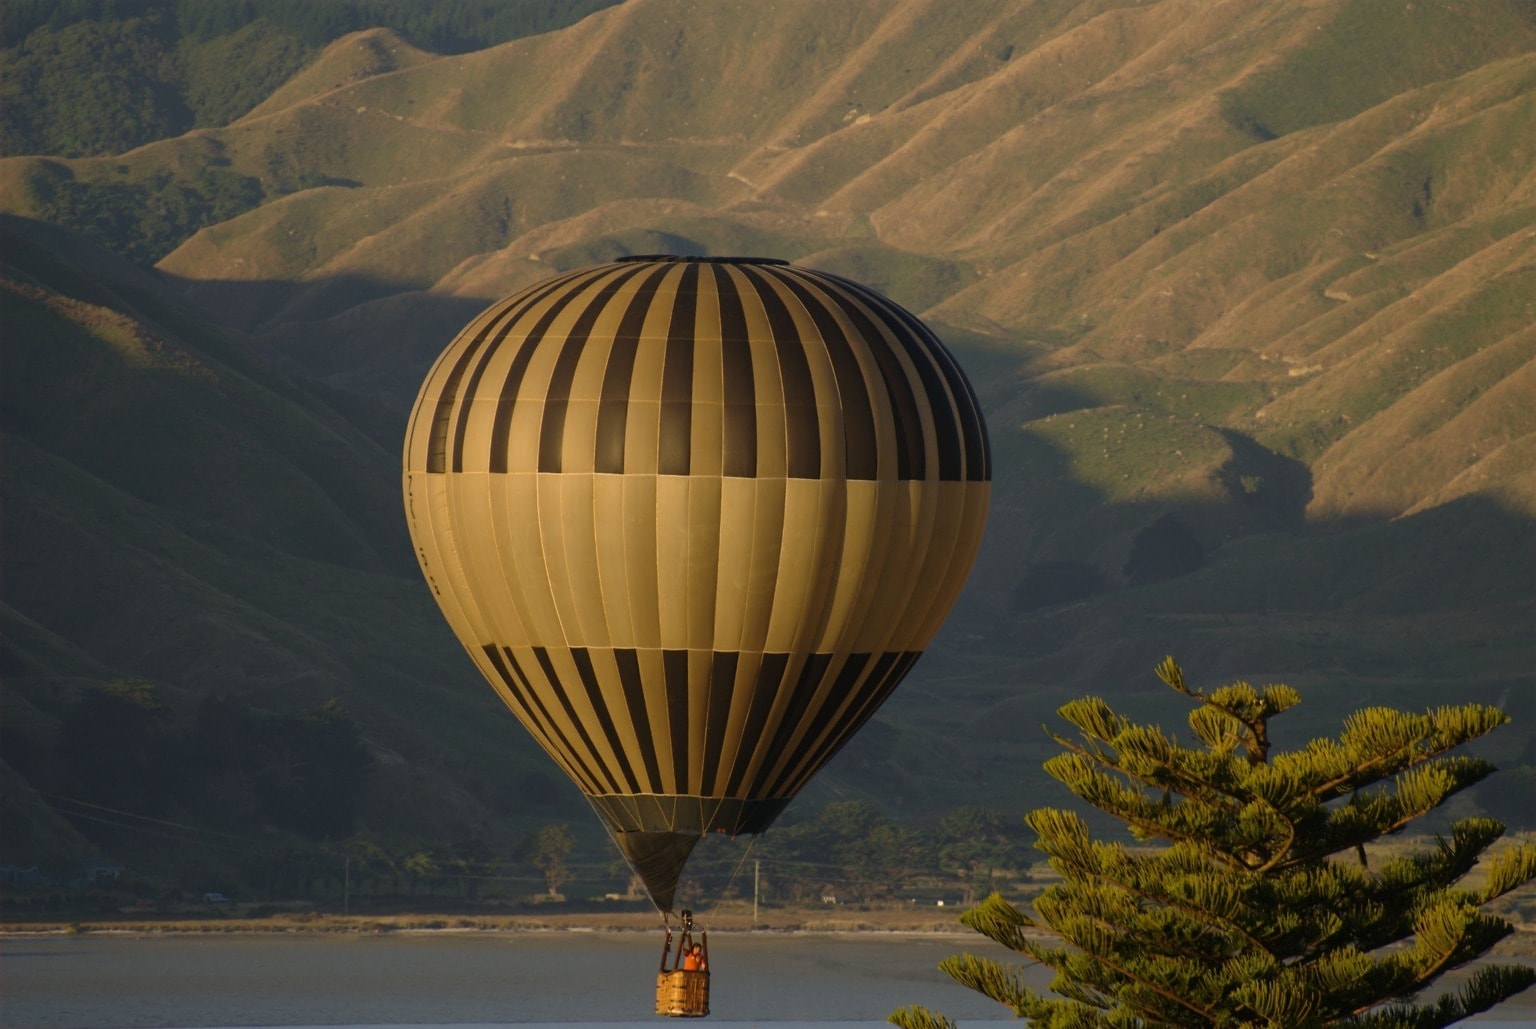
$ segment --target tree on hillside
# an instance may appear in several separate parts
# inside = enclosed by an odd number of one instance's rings
[[[928,869],[931,859],[921,833],[897,823],[865,800],[830,802],[810,820],[779,831],[761,853],[782,870],[785,877],[801,881],[803,896],[825,895],[828,888],[843,899],[860,901],[895,895],[915,875]]]
[[[1000,812],[968,805],[957,809],[944,817],[936,828],[937,858],[940,869],[956,876],[962,884],[963,903],[975,903],[979,885],[990,882],[995,872],[1001,869],[1014,869],[1025,863],[1021,859],[1021,835]]]
[[[1491,818],[1462,818],[1429,848],[1367,860],[1366,845],[1398,831],[1494,770],[1483,760],[1447,753],[1509,720],[1500,710],[1475,704],[1440,708],[1421,715],[1370,707],[1350,715],[1338,739],[1318,739],[1298,751],[1271,753],[1269,721],[1301,700],[1289,686],[1234,683],[1208,695],[1189,686],[1170,658],[1157,669],[1165,684],[1197,703],[1187,720],[1199,746],[1185,746],[1158,728],[1132,724],[1096,697],[1073,701],[1059,712],[1080,731],[1080,740],[1054,737],[1066,749],[1045,767],[1080,798],[1127,824],[1135,838],[1163,845],[1134,848],[1093,839],[1082,817],[1046,807],[1026,817],[1062,881],[1034,900],[1032,917],[995,894],[961,917],[968,927],[1056,971],[1052,998],[1025,987],[1021,969],[962,953],[940,965],[952,977],[1042,1026],[1247,1026],[1299,1029],[1315,1026],[1440,1027],[1486,1009],[1536,982],[1536,968],[1484,965],[1455,993],[1421,1004],[1414,997],[1444,974],[1485,954],[1513,928],[1482,908],[1536,877],[1536,846],[1522,843],[1492,855],[1475,883],[1467,875],[1505,830]],[[891,1015],[892,1023],[913,1029],[954,1025],[916,1005]]]
[[[558,898],[560,887],[571,878],[567,860],[577,842],[567,823],[545,825],[538,833],[533,843],[531,862],[545,876],[547,891],[551,898]]]

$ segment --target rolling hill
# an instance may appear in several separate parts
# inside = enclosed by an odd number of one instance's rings
[[[856,3],[630,0],[560,30],[457,56],[430,55],[382,28],[344,36],[242,118],[105,158],[11,157],[0,162],[0,209],[55,222],[132,254],[122,198],[240,183],[254,202],[181,239],[149,270],[112,262],[76,239],[18,220],[7,231],[6,431],[6,650],[25,655],[25,680],[143,674],[196,700],[231,672],[223,651],[249,652],[251,702],[284,709],[336,695],[399,777],[424,767],[463,801],[462,826],[518,816],[515,796],[493,815],[470,782],[532,774],[531,745],[493,741],[480,698],[400,554],[394,447],[423,370],[459,326],[491,300],[558,271],[628,253],[771,254],[864,280],[920,313],[949,341],[979,388],[997,455],[994,508],[981,561],[949,626],[908,682],[806,800],[863,795],[923,820],[966,798],[1016,810],[1035,804],[1052,709],[1090,691],[1157,718],[1162,699],[1150,669],[1168,651],[1205,683],[1236,677],[1292,683],[1308,698],[1292,728],[1299,743],[1365,703],[1421,708],[1449,697],[1502,704],[1519,723],[1488,743],[1501,765],[1536,765],[1536,533],[1536,12],[1517,0],[1330,0],[1268,5],[1094,0]],[[46,704],[17,688],[30,719],[47,728]]]

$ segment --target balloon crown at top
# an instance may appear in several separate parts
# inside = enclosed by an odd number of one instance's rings
[[[616,258],[614,263],[639,262],[666,262],[763,265],[787,266],[791,263],[780,258],[748,256],[701,256],[662,254],[640,254]]]

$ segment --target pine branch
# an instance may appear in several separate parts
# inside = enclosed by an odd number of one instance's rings
[[[903,1029],[958,1029],[956,1022],[940,1014],[933,1013],[918,1005],[910,1005],[887,1016],[887,1022]]]
[[[1536,844],[1522,843],[1495,856],[1490,860],[1484,885],[1479,897],[1480,902],[1486,903],[1529,883],[1536,879]]]
[[[1351,714],[1338,738],[1315,740],[1299,751],[1272,754],[1268,722],[1301,700],[1290,687],[1233,682],[1207,695],[1191,686],[1170,657],[1157,670],[1169,687],[1196,702],[1188,724],[1201,746],[1187,747],[1155,726],[1134,725],[1095,697],[1064,706],[1061,714],[1082,733],[1045,765],[1075,796],[1123,822],[1138,837],[1168,844],[1152,854],[1093,839],[1085,821],[1071,812],[1042,807],[1025,817],[1062,880],[1035,898],[1033,919],[995,894],[961,918],[963,923],[1056,972],[1051,988],[1061,999],[1047,999],[1025,987],[1019,970],[962,954],[945,965],[948,972],[1043,1027],[1188,1025],[1321,1026],[1444,1026],[1532,985],[1536,971],[1524,968],[1481,970],[1462,993],[1422,1007],[1405,1001],[1446,973],[1487,953],[1512,928],[1480,907],[1536,879],[1536,843],[1512,847],[1489,860],[1484,883],[1472,890],[1459,885],[1504,831],[1492,818],[1459,819],[1434,847],[1367,867],[1363,846],[1398,831],[1490,773],[1489,763],[1447,752],[1508,720],[1495,709],[1466,704],[1413,715],[1375,707]],[[1343,858],[1351,849],[1363,856],[1358,865]]]

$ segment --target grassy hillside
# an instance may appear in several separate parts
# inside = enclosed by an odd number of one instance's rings
[[[281,0],[139,0],[129,3],[45,0],[11,0],[0,11],[0,127],[7,154],[110,155],[199,127],[223,125],[251,110],[312,61],[317,52],[342,35],[373,27],[389,27],[432,53],[460,53],[567,25],[618,0],[457,0],[451,7],[404,0],[328,0],[324,4]],[[380,51],[367,66],[399,56]],[[428,55],[407,46],[415,60]]]
[[[138,434],[149,414],[108,393],[80,397],[94,430],[75,430],[56,404],[18,399],[13,489],[42,497],[9,538],[74,526],[7,601],[28,649],[97,679],[146,673],[197,696],[216,678],[205,649],[118,604],[77,614],[57,583],[101,582],[68,554],[126,531],[72,512],[138,509],[90,493],[111,487],[148,506],[121,581],[152,584],[161,603],[196,596],[218,638],[278,640],[253,679],[291,685],[291,699],[340,696],[368,739],[375,676],[398,708],[421,713],[420,681],[464,681],[399,553],[393,452],[423,370],[459,326],[490,300],[561,270],[630,253],[773,254],[865,280],[925,315],[954,347],[981,392],[997,456],[994,512],[977,572],[932,654],[806,798],[867,797],[919,820],[975,798],[1016,810],[1037,803],[1050,710],[1080,693],[1114,694],[1129,711],[1155,719],[1160,689],[1150,670],[1169,651],[1203,683],[1234,677],[1291,682],[1307,696],[1294,729],[1317,735],[1363,703],[1421,707],[1449,697],[1502,704],[1518,720],[1488,751],[1532,781],[1536,531],[1536,12],[1521,0],[1320,0],[1306,5],[1100,0],[857,3],[631,0],[564,28],[457,56],[432,56],[384,27],[341,37],[239,119],[106,157],[0,160],[0,208],[73,226],[156,271],[126,308],[54,284],[15,296],[30,334],[76,340],[71,350],[21,365],[49,398],[138,371],[167,383],[161,406],[205,426],[195,441]],[[453,705],[435,724],[406,721],[420,745],[398,775],[462,732],[473,755],[452,782],[491,781],[492,729]],[[134,338],[143,333],[220,342],[215,361],[173,359]],[[264,391],[225,402],[215,366],[237,369]],[[329,627],[330,636],[279,631],[290,608]],[[161,451],[168,467],[204,470],[190,483],[143,463]],[[295,584],[325,581],[342,593],[301,601]],[[1496,778],[1484,800],[1516,788]]]
[[[325,399],[279,372],[245,340],[193,313],[149,276],[47,228],[10,220],[5,223],[5,369],[0,405],[5,451],[0,557],[5,583],[3,638],[5,763],[27,786],[6,789],[7,854],[30,862],[74,860],[93,851],[51,823],[38,799],[96,805],[225,832],[258,846],[308,847],[357,833],[385,840],[488,838],[508,847],[541,813],[548,788],[537,749],[500,722],[498,704],[471,677],[419,581],[399,515],[396,458],[335,412]],[[126,832],[110,837],[114,857],[170,875],[161,839]],[[339,743],[306,755],[327,724],[361,749],[352,765],[335,766]],[[208,853],[193,844],[176,861],[228,864],[227,844]],[[294,789],[330,806],[295,821]],[[119,727],[90,746],[91,726],[103,719]],[[121,731],[127,718],[142,721],[137,742]],[[520,782],[533,784],[531,808]]]

